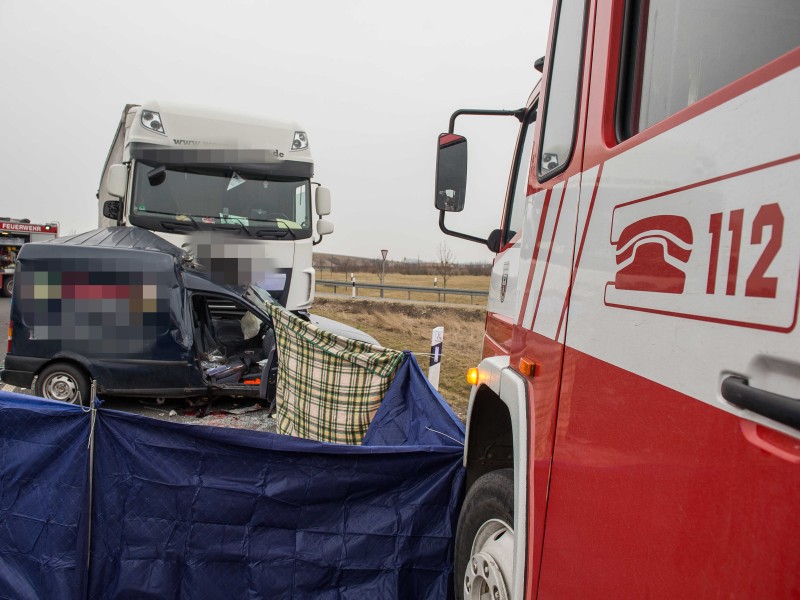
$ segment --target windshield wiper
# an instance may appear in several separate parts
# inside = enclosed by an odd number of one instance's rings
[[[282,220],[276,219],[259,219],[259,221],[264,222],[274,223],[277,225],[282,225],[283,229],[273,229],[259,228],[256,233],[256,237],[262,238],[269,237],[282,238],[290,235],[294,241],[298,238],[292,229]]]
[[[212,228],[214,230],[234,230],[239,229],[245,232],[248,236],[253,237],[252,233],[242,221],[242,220],[236,217],[223,217],[227,220],[231,220],[235,223],[218,223],[213,225]],[[227,225],[232,225],[235,227],[230,227]]]
[[[195,218],[191,215],[177,215],[170,213],[151,211],[150,212],[171,217],[173,219],[169,221],[161,221],[161,226],[168,231],[184,230],[196,230],[200,229]],[[177,216],[188,218],[191,222],[187,222],[182,219],[178,219]]]
[[[256,234],[256,237],[262,239],[268,238],[273,239],[282,239],[288,236],[286,235],[292,233],[292,238],[296,240],[296,236],[289,230],[279,230],[259,229]]]

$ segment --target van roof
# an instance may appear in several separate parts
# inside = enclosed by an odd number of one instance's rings
[[[185,258],[185,251],[170,243],[148,230],[137,227],[116,226],[98,229],[74,235],[57,238],[42,243],[73,246],[100,247],[157,251],[169,254],[179,260]]]

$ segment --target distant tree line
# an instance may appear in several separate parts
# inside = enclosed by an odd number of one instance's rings
[[[405,259],[400,261],[387,259],[385,265],[385,272],[409,275],[425,275],[445,277],[450,277],[460,275],[489,275],[491,271],[491,262],[456,263],[451,251],[445,247],[439,249],[439,259],[435,261],[426,261]],[[351,273],[381,273],[381,258],[368,258],[319,253],[313,253],[313,265],[317,272],[317,279],[348,279]]]

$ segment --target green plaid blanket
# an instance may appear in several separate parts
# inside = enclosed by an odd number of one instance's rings
[[[401,352],[342,337],[320,329],[277,306],[269,306],[275,329],[278,352],[277,413],[277,430],[281,433],[320,441],[350,444],[360,444],[372,419],[380,404],[403,357]]]

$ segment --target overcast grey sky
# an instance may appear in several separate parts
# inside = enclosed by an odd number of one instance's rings
[[[334,233],[317,247],[318,251],[378,258],[381,248],[389,249],[389,259],[435,259],[439,243],[446,242],[459,261],[492,260],[485,247],[441,235],[433,202],[436,138],[447,126],[450,113],[457,108],[517,108],[524,104],[538,76],[532,63],[544,53],[551,0],[497,0],[491,3],[453,0],[369,1],[160,1],[76,0],[72,2],[29,0],[0,0],[0,111],[3,133],[0,148],[0,216],[60,222],[63,234],[97,227],[96,187],[123,105],[152,99],[185,102],[298,121],[307,130],[315,162],[315,179],[332,189]],[[498,224],[516,124],[480,123],[477,139],[470,138],[470,179],[466,210],[458,224],[483,237]]]

